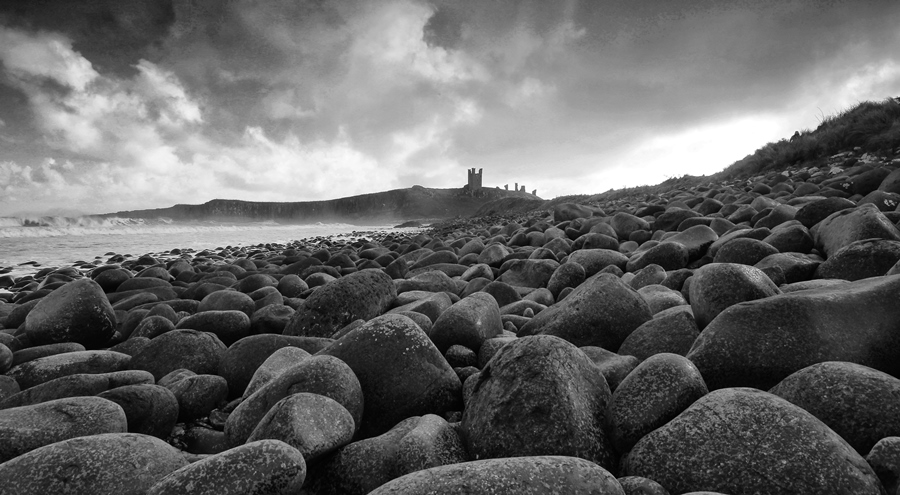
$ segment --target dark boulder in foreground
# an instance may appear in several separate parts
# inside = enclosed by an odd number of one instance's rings
[[[541,335],[520,338],[501,348],[477,377],[471,396],[467,401],[461,425],[468,452],[477,459],[538,455],[567,455],[586,459],[608,468],[614,465],[613,453],[604,427],[605,410],[610,396],[609,388],[599,368],[580,349],[557,337]]]
[[[757,493],[775,494],[824,493],[882,494],[882,487],[873,470],[860,455],[833,431],[811,414],[783,399],[763,391],[745,388],[722,389],[706,395],[670,422],[645,436],[636,444],[623,462],[624,475],[642,476],[658,482],[671,493],[712,490],[735,495]]]
[[[389,482],[372,491],[369,495],[387,495],[392,494],[415,495],[437,494],[460,495],[477,493],[534,495],[550,493],[613,495],[624,495],[622,488],[614,476],[600,466],[579,458],[562,456],[530,456],[509,458],[487,459],[436,467],[412,473]]]
[[[104,495],[143,495],[155,483],[170,473],[188,464],[181,452],[158,438],[132,433],[108,433],[98,435],[82,436],[44,446],[0,465],[0,489],[5,493],[21,495],[47,495],[57,493]]]
[[[371,320],[350,332],[317,354],[337,357],[348,364],[359,380],[364,398],[364,411],[359,433],[363,438],[383,433],[405,418],[429,413],[440,414],[459,408],[461,404],[461,382],[451,367],[421,328],[406,316],[388,314]]]
[[[900,376],[900,295],[900,275],[873,278],[816,289],[804,290],[737,304],[720,313],[700,334],[687,356],[700,370],[710,389],[739,386],[747,386],[767,390],[791,374],[807,366],[824,361],[846,361],[868,366],[895,376]]]
[[[116,330],[116,318],[114,310],[99,284],[89,279],[85,278],[67,283],[43,298],[37,304],[28,314],[25,321],[27,334],[35,345],[65,342],[77,342],[88,348],[98,348],[110,340]]]

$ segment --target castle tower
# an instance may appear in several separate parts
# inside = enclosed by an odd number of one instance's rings
[[[478,169],[477,173],[475,168],[468,169],[468,181],[467,183],[470,195],[475,196],[481,189],[483,184],[482,180],[483,173],[483,169]]]

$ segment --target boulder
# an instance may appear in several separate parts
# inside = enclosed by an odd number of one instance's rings
[[[689,296],[690,304],[698,326],[702,330],[723,311],[737,303],[770,297],[781,292],[775,285],[760,269],[748,265],[729,263],[713,263],[702,267],[695,271],[690,283]]]
[[[461,407],[461,383],[440,352],[422,330],[409,318],[399,315],[382,315],[351,331],[317,354],[334,356],[347,363],[359,379],[364,397],[365,407],[359,433],[363,438],[383,433],[402,419],[427,413],[441,414]]]
[[[500,276],[498,280],[515,287],[542,288],[546,286],[554,272],[559,266],[559,262],[549,259],[529,259],[525,260],[513,260],[503,272]]]
[[[7,493],[23,495],[42,495],[60,493],[89,493],[93,495],[145,495],[149,487],[170,473],[188,464],[179,450],[157,438],[133,433],[107,433],[74,438],[50,444],[22,455],[0,465],[0,486]]]
[[[900,417],[897,413],[900,409],[900,380],[885,373],[855,363],[831,361],[814,364],[791,374],[774,387],[769,392],[782,398],[806,410],[827,425],[844,439],[861,455],[868,453],[881,438],[900,435]]]
[[[624,495],[623,489],[613,475],[596,464],[574,457],[546,455],[493,459],[485,459],[431,468],[415,472],[393,480],[372,491],[370,495],[384,495],[393,494],[416,495],[436,494],[460,495],[476,493],[534,495],[552,493],[612,495]]]
[[[882,494],[882,486],[870,466],[844,440],[811,414],[783,399],[763,391],[744,388],[734,388],[715,391],[701,398],[670,422],[644,436],[634,447],[623,461],[623,475],[646,477],[659,483],[671,493],[711,490],[732,494],[757,493],[775,494],[828,493]]]
[[[239,495],[246,494],[275,495],[299,492],[306,477],[306,464],[300,452],[280,440],[261,440],[233,448],[224,452],[210,456],[176,470],[157,482],[146,491],[147,495],[177,494],[182,493],[220,495]]]
[[[163,439],[167,439],[171,434],[179,415],[179,405],[176,396],[167,388],[154,384],[124,385],[101,393],[97,396],[118,404],[125,413],[127,420],[128,432],[148,435]]]
[[[114,310],[99,284],[87,278],[83,278],[66,284],[42,298],[27,315],[25,321],[27,335],[35,345],[65,342],[75,342],[83,345],[87,348],[99,348],[109,341],[116,329],[116,318]]]
[[[867,239],[853,242],[836,251],[816,268],[815,275],[818,278],[840,279],[852,281],[885,275],[900,259],[900,241],[896,241],[880,239]]]
[[[307,463],[311,462],[350,442],[356,430],[353,417],[340,403],[326,396],[302,392],[289,395],[279,401],[267,412],[254,429],[247,440],[249,442],[266,439],[280,440],[299,450]]]
[[[215,335],[227,347],[250,334],[250,318],[246,312],[237,310],[207,310],[185,317],[178,322],[175,329],[190,329]],[[250,297],[237,292],[231,291],[236,294],[240,294],[249,298]]]
[[[24,390],[58,378],[77,373],[105,373],[125,370],[130,366],[131,356],[113,351],[77,351],[47,356],[28,361],[13,367],[5,374],[16,379],[21,389]]]
[[[604,412],[610,396],[609,388],[599,369],[581,350],[560,338],[545,335],[517,339],[499,350],[477,377],[463,415],[461,426],[467,450],[475,459],[543,455],[565,455],[579,457],[610,468],[614,465],[614,458],[604,427]]]
[[[738,386],[748,386],[768,390],[792,373],[813,364],[826,361],[847,361],[868,366],[895,376],[900,376],[900,306],[896,303],[900,290],[900,275],[874,278],[788,293],[734,305],[719,314],[700,334],[687,356],[699,369],[710,389]]]
[[[148,371],[158,380],[172,371],[183,368],[188,369],[198,374],[206,374],[215,373],[227,347],[214,334],[188,329],[177,329],[161,335],[153,339],[138,351],[131,359],[130,365],[131,369]]]
[[[658,353],[671,353],[685,356],[700,333],[695,319],[690,312],[678,311],[656,314],[654,318],[642,324],[627,337],[618,350],[618,354],[635,356],[640,360],[644,360]]]
[[[651,318],[652,314],[648,305],[638,293],[619,278],[610,274],[602,273],[590,278],[580,285],[562,301],[539,313],[520,329],[519,336],[536,335],[540,334],[558,336],[578,346],[598,346],[615,352],[627,336],[636,328]]]
[[[837,211],[819,222],[811,231],[816,248],[830,258],[842,248],[856,241],[867,239],[880,239],[900,241],[900,232],[890,220],[873,205],[869,204],[854,208]]]
[[[372,269],[358,271],[334,281],[318,289],[309,296],[291,319],[284,331],[284,335],[297,336],[329,337],[342,327],[357,319],[369,320],[386,312],[397,295],[397,290],[392,279],[382,271]]]
[[[354,442],[341,448],[333,455],[325,458],[310,471],[307,488],[312,493],[323,495],[364,495],[390,480],[406,474],[437,466],[456,464],[468,460],[464,447],[455,429],[441,417],[431,414],[404,419],[383,435]]]
[[[356,429],[362,423],[364,398],[363,390],[357,377],[346,363],[331,356],[313,356],[305,359],[285,370],[255,392],[244,399],[230,414],[225,425],[225,432],[228,443],[233,446],[245,443],[254,430],[269,411],[284,398],[297,393],[313,393],[333,399],[348,411]]]
[[[76,437],[106,433],[118,433],[125,432],[127,428],[126,416],[120,406],[108,400],[97,397],[72,397],[49,401],[34,405],[18,407],[0,410],[0,462],[5,462],[40,447]]]
[[[708,393],[704,380],[695,366],[683,356],[669,353],[660,353],[647,358],[630,373],[619,385],[613,393],[608,406],[607,415],[611,440],[618,452],[626,453],[645,435],[669,422],[697,400]]]
[[[500,335],[503,329],[499,307],[495,298],[484,292],[477,292],[462,299],[441,314],[434,323],[429,336],[439,352],[444,353],[451,346],[457,344],[473,349],[479,349],[484,341],[494,337]]]

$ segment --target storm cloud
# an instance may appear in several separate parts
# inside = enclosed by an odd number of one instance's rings
[[[327,199],[408,186],[460,187],[469,167],[485,168],[485,186],[524,184],[546,198],[656,182],[673,175],[714,173],[768,142],[787,136],[853,104],[900,94],[900,6],[893,1],[538,1],[326,1],[110,0],[103,2],[32,1],[0,13],[0,215],[52,211],[102,212],[204,202],[215,197],[276,202]]]

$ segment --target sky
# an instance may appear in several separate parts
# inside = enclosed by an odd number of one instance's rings
[[[465,184],[467,168],[482,168],[485,187],[522,185],[546,199],[572,194],[595,194],[614,188],[659,183],[667,178],[715,173],[771,141],[783,139],[861,101],[900,96],[900,3],[895,0],[632,0],[628,2],[605,0],[265,0],[31,0],[0,5],[0,216],[90,214],[201,203],[217,198],[256,201],[313,201],[408,187],[455,188]]]

